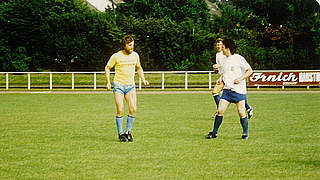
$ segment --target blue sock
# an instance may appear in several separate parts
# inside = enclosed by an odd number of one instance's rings
[[[213,132],[215,134],[217,134],[219,128],[223,120],[223,116],[220,116],[216,115],[214,123],[214,127]]]
[[[132,129],[135,118],[136,117],[129,116],[128,114],[127,119],[127,123],[126,132],[132,131],[130,130]]]
[[[123,116],[120,117],[116,116],[116,122],[117,126],[118,134],[123,133]]]
[[[245,106],[246,110],[250,109],[251,108],[247,101],[247,98],[245,101]]]
[[[218,93],[217,95],[213,95],[213,97],[217,106],[217,109],[219,104],[220,99],[220,95]]]
[[[249,135],[248,134],[248,118],[246,117],[245,117],[241,119],[240,117],[240,122],[242,126],[243,130],[243,134]]]

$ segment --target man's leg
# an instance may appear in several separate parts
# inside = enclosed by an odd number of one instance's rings
[[[224,99],[221,99],[219,103],[219,105],[217,115],[215,119],[213,131],[214,134],[217,134],[218,129],[220,126],[222,122],[224,113],[230,104],[230,102]]]
[[[120,93],[116,92],[114,92],[114,94],[116,106],[117,111],[116,118],[117,131],[119,136],[119,140],[122,141],[126,141],[126,139],[123,132],[123,113],[124,105],[123,101],[124,95]]]
[[[247,110],[251,108],[251,107],[248,103],[247,98],[245,101],[245,109]]]
[[[129,141],[133,141],[133,139],[131,133],[131,132],[135,118],[136,108],[136,91],[134,90],[132,90],[124,96],[129,108],[129,115],[127,117],[127,124],[126,131],[125,133]]]
[[[247,99],[246,97],[245,103],[245,107],[248,113],[248,118],[250,119],[253,115],[253,108],[248,104]]]
[[[218,110],[219,103],[220,101],[220,97],[221,98],[219,94],[222,90],[224,86],[224,84],[222,83],[220,84],[216,84],[213,89],[212,92],[213,97],[216,104]]]
[[[214,95],[213,93],[213,98],[216,104],[218,110],[219,102],[221,97],[220,97],[219,93],[215,93]]]
[[[229,102],[224,99],[220,99],[218,110],[217,114],[214,121],[214,126],[212,132],[209,132],[208,136],[207,134],[206,137],[207,139],[214,138],[218,137],[217,136],[217,133],[220,126],[222,124],[223,118],[224,113],[228,107],[230,103],[231,102]]]
[[[245,112],[245,100],[243,100],[236,103],[236,104],[238,111],[239,116],[240,118],[240,122],[243,129],[242,137],[243,139],[247,139],[248,137],[248,119]]]

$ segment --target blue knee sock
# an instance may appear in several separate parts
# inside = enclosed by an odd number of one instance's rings
[[[243,130],[243,134],[249,135],[248,134],[248,118],[246,117],[245,117],[241,119],[240,117],[240,122],[242,126]]]
[[[247,98],[245,101],[245,106],[246,110],[250,109],[251,108],[247,101]]]
[[[213,95],[213,97],[217,106],[217,109],[219,104],[220,99],[220,95],[218,93],[217,95]]]
[[[123,116],[120,117],[116,116],[116,122],[117,126],[118,134],[123,133]]]
[[[218,114],[215,118],[214,125],[213,133],[216,134],[217,134],[219,128],[223,120],[223,116],[218,116]]]
[[[132,129],[135,118],[136,117],[129,116],[128,114],[127,119],[127,123],[126,132],[132,131],[130,130]]]

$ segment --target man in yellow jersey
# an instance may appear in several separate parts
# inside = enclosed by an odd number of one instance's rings
[[[134,40],[129,34],[122,38],[121,44],[123,49],[113,54],[110,58],[105,68],[106,82],[107,82],[106,86],[107,90],[111,90],[110,73],[111,68],[115,67],[115,74],[113,82],[113,90],[117,111],[116,120],[118,135],[120,142],[133,141],[131,131],[135,117],[136,108],[136,92],[134,78],[136,69],[139,76],[142,80],[144,85],[149,85],[148,81],[146,81],[144,75],[143,70],[141,66],[139,57],[138,53],[134,52]],[[128,105],[129,109],[129,114],[127,117],[127,124],[125,132],[123,132],[123,121],[124,105],[123,100],[125,99]]]

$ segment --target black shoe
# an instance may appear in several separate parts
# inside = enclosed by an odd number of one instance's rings
[[[131,131],[128,131],[128,133],[127,131],[125,135],[128,141],[131,142],[133,141],[133,137],[132,136]]]
[[[128,141],[128,140],[125,134],[121,133],[120,135],[119,133],[119,138],[120,142],[124,142]]]
[[[214,132],[209,132],[206,136],[205,135],[206,139],[216,138],[217,136],[217,134],[212,133]]]
[[[243,134],[242,137],[242,139],[248,139],[248,135],[247,134]]]

